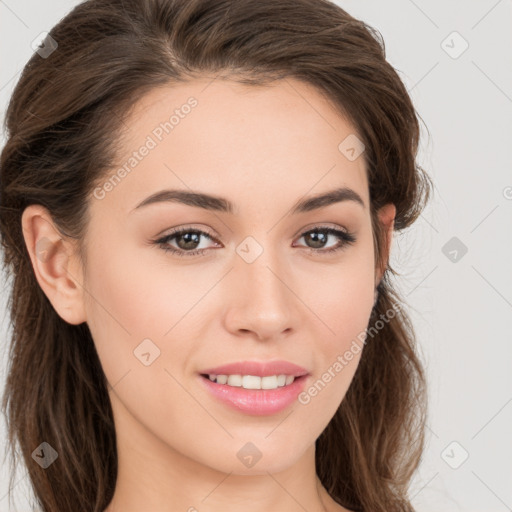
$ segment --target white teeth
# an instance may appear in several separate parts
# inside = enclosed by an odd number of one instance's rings
[[[242,387],[246,389],[261,389],[261,378],[257,376],[245,375],[242,378]],[[228,382],[229,384],[229,379]]]
[[[275,376],[269,376],[261,377],[260,379],[261,389],[276,389],[278,386],[278,376],[273,375]]]
[[[234,387],[242,387],[242,376],[240,375],[229,375],[228,377],[227,384]]]
[[[292,375],[284,375],[284,374],[262,377],[250,375],[241,375],[237,374],[231,375],[221,375],[209,374],[208,377],[212,382],[216,382],[219,384],[226,384],[235,387],[242,387],[245,389],[276,389],[279,387],[290,385],[296,378]]]
[[[218,375],[216,378],[217,383],[222,384],[227,384],[228,378],[228,376],[226,375]]]

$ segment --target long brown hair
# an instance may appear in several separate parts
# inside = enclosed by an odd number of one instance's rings
[[[0,230],[5,268],[13,281],[9,304],[12,324],[8,374],[2,405],[7,418],[12,461],[11,486],[18,456],[26,465],[38,506],[45,512],[103,512],[113,496],[117,473],[116,436],[106,380],[87,324],[71,325],[60,318],[37,282],[21,230],[21,215],[29,204],[40,204],[47,208],[63,235],[81,241],[88,223],[88,206],[94,186],[115,166],[118,137],[133,104],[151,89],[207,75],[222,76],[245,84],[263,84],[290,77],[315,85],[355,127],[366,148],[364,154],[367,170],[376,261],[380,261],[384,238],[375,212],[386,203],[396,204],[395,231],[404,230],[416,220],[430,196],[431,180],[416,161],[419,138],[418,116],[402,81],[385,58],[385,48],[380,33],[327,0],[89,0],[78,5],[48,33],[58,46],[42,56],[35,52],[25,67],[7,108],[5,126],[8,138],[0,158]],[[393,309],[365,345],[355,376],[338,410],[316,443],[316,470],[321,481],[335,501],[352,510],[378,512],[413,511],[406,492],[423,450],[427,400],[424,370],[417,351],[413,327],[389,278],[397,272],[389,265],[378,287],[379,293],[369,327]],[[45,441],[60,454],[54,463],[44,470],[31,455]]]

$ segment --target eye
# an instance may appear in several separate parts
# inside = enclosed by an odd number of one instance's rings
[[[207,232],[200,230],[188,228],[180,228],[155,241],[154,243],[159,245],[164,251],[173,253],[179,256],[192,256],[204,252],[205,248],[196,249],[197,244],[199,244],[201,237],[204,237],[213,240],[213,237]],[[178,248],[171,246],[170,241],[176,239],[176,243],[178,244]]]
[[[206,247],[198,248],[201,244],[201,238],[204,238],[217,241],[212,235],[204,231],[185,227],[175,230],[161,238],[152,242],[161,247],[164,251],[172,253],[178,256],[192,256],[201,254],[207,251]],[[323,227],[319,226],[305,232],[301,236],[299,240],[303,238],[314,246],[305,248],[310,252],[321,254],[330,254],[345,248],[356,241],[355,236],[347,231],[337,229],[330,227]],[[322,247],[328,242],[329,237],[338,238],[337,244],[326,249]],[[171,242],[175,242],[178,247],[171,245]]]
[[[329,227],[316,227],[302,234],[301,237],[313,243],[313,247],[308,247],[307,250],[314,252],[326,253],[330,254],[345,248],[347,246],[354,243],[356,240],[355,236],[347,231],[337,229]],[[323,246],[331,235],[339,239],[339,243],[326,249],[319,250],[318,245]]]

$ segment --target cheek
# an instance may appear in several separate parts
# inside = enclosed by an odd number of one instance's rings
[[[208,275],[194,271],[193,266],[183,267],[167,262],[165,254],[156,256],[160,248],[146,248],[141,252],[133,248],[124,250],[118,249],[122,245],[113,243],[99,251],[92,248],[88,255],[87,282],[83,284],[87,290],[87,322],[96,346],[107,379],[112,383],[117,382],[127,371],[134,372],[149,369],[141,363],[140,354],[150,352],[151,368],[180,366],[176,360],[186,360],[190,349],[190,339],[194,337],[194,327],[200,323],[199,315],[204,314],[204,307],[212,302],[201,300],[215,283],[216,277],[212,272]],[[156,372],[145,372],[142,380],[149,386],[148,375]]]
[[[323,323],[322,352],[330,358],[351,343],[367,326],[374,300],[374,276],[373,259],[370,248],[360,247],[335,264],[327,266],[318,266],[314,280],[309,280],[309,286],[302,288],[302,292],[311,310]]]
[[[330,328],[329,332],[324,328],[325,335],[320,335],[320,330],[317,330],[315,353],[315,372],[310,378],[304,390],[298,397],[299,407],[307,411],[308,417],[317,418],[316,422],[310,423],[311,435],[318,436],[334,415],[342,402],[352,382],[360,360],[365,343],[365,335],[373,303],[369,304],[367,287],[365,291],[361,291],[350,296],[340,296],[338,301],[331,303],[324,311],[324,317]]]
[[[316,357],[315,365],[316,371],[299,399],[301,406],[306,408],[311,416],[321,418],[326,424],[335,413],[346,393],[352,381],[364,349],[365,334],[369,321],[374,300],[374,283],[373,260],[366,255],[357,256],[354,252],[354,258],[346,261],[346,265],[341,264],[337,270],[325,269],[322,274],[318,274],[316,292],[309,294],[311,309],[322,322],[317,322],[315,351]]]
[[[134,338],[154,336],[163,336],[187,310],[187,306],[197,300],[201,295],[201,286],[190,286],[191,272],[183,272],[176,266],[166,265],[165,257],[156,259],[154,255],[158,248],[148,248],[142,253],[135,250],[117,251],[112,248],[109,252],[94,253],[89,256],[89,273],[86,286],[91,296],[89,302],[89,316],[94,320],[101,321],[103,326],[107,324],[115,324],[117,329]]]
[[[133,251],[116,249],[121,246],[109,239],[110,244],[101,248],[93,247],[88,251],[88,262],[87,279],[84,286],[87,291],[86,298],[87,322],[107,378],[111,383],[115,382],[129,370],[137,369],[141,364],[135,357],[134,350],[146,339],[156,340],[163,332],[166,327],[157,320],[158,306],[165,298],[159,295],[165,288],[161,281],[151,280],[151,270],[140,260]],[[173,303],[168,303],[171,308]]]
[[[362,330],[366,329],[373,304],[374,295],[373,290],[373,280],[365,275],[353,272],[349,275],[345,276],[341,282],[331,281],[331,286],[326,294],[329,300],[322,310],[323,317],[328,325],[330,335],[325,338],[328,342],[326,346],[326,352],[332,355],[333,351],[345,350],[347,345],[360,334]]]

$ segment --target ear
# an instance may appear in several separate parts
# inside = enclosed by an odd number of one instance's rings
[[[379,284],[382,278],[388,263],[390,254],[390,250],[393,236],[394,221],[396,213],[396,206],[392,203],[388,203],[380,208],[377,213],[379,221],[384,232],[385,240],[383,247],[382,262],[382,266],[376,269],[376,276],[375,287]]]
[[[59,316],[68,323],[77,325],[84,322],[86,318],[83,298],[82,273],[82,268],[75,251],[75,245],[72,240],[64,236],[55,226],[47,209],[40,205],[30,205],[23,212],[21,221],[24,239],[32,264],[37,281]]]

